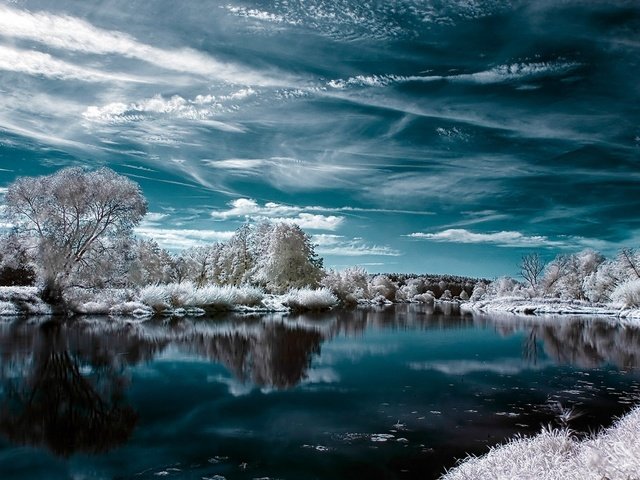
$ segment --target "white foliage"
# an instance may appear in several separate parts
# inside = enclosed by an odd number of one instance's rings
[[[371,295],[369,291],[368,276],[367,272],[362,267],[352,267],[340,271],[331,269],[326,274],[321,281],[321,285],[331,290],[341,302],[347,305],[352,305],[357,303],[361,299],[369,299]]]
[[[492,448],[487,454],[481,457],[469,457],[456,467],[445,474],[441,480],[474,480],[483,479],[506,480],[518,479],[525,480],[597,480],[606,479],[625,480],[637,478],[640,470],[640,444],[637,440],[640,429],[640,409],[635,409],[608,429],[592,437],[581,441],[572,436],[569,431],[544,429],[539,435],[529,438],[517,438],[504,445]]]
[[[383,275],[377,275],[371,280],[369,289],[371,294],[373,297],[380,296],[384,297],[387,300],[391,301],[395,300],[397,287],[387,276]]]
[[[154,309],[156,311],[162,311],[166,309],[170,306],[170,297],[168,292],[164,285],[154,284],[156,285],[149,285],[141,289],[138,296],[140,301]]]
[[[626,308],[640,307],[640,279],[634,279],[621,284],[615,288],[611,294],[611,300],[615,303],[621,304]]]
[[[337,297],[327,288],[312,289],[306,288],[299,289],[294,289],[288,292],[284,297],[284,303],[292,309],[295,310],[327,310],[337,305],[338,301]]]

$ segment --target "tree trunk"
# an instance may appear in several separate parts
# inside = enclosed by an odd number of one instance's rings
[[[49,278],[45,279],[41,294],[43,301],[49,304],[53,307],[63,307],[64,302],[62,286],[56,277]]]

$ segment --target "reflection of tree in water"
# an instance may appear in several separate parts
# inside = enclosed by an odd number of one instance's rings
[[[73,336],[58,323],[46,323],[32,332],[32,350],[22,350],[24,356],[20,358],[14,354],[13,371],[21,371],[19,376],[7,375],[3,366],[4,395],[0,407],[0,431],[13,442],[20,444],[45,446],[58,455],[67,456],[80,451],[91,453],[105,452],[124,442],[130,437],[137,419],[135,411],[123,402],[124,379],[111,363],[106,361],[83,364],[83,360],[93,357],[101,350],[96,347],[97,337],[73,346]],[[3,338],[3,350],[9,343]],[[24,347],[24,331],[21,336]],[[3,357],[7,357],[7,352],[3,351]],[[88,352],[81,347],[90,348]]]
[[[279,389],[293,387],[303,380],[310,365],[314,354],[319,354],[323,336],[320,331],[299,326],[270,322],[249,331],[222,332],[216,335],[199,334],[194,336],[185,336],[177,341],[176,345],[187,352],[222,363],[241,381],[250,381],[258,386],[274,387]]]
[[[544,324],[533,327],[542,341],[545,352],[557,362],[592,368],[606,364],[611,364],[623,369],[640,368],[640,329],[625,327],[604,322],[590,321],[574,321],[555,324]]]
[[[548,357],[558,363],[568,364],[586,368],[592,368],[610,364],[622,369],[640,368],[640,329],[629,326],[624,326],[610,321],[594,318],[576,317],[519,317],[512,315],[499,315],[473,314],[475,323],[495,326],[499,332],[506,335],[524,331],[526,336],[523,342],[523,356],[534,364],[543,349]]]

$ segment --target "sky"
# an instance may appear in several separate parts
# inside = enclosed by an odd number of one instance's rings
[[[640,4],[636,1],[379,0],[148,1],[0,0],[0,195],[17,176],[49,174],[65,166],[108,167],[140,183],[151,211],[136,232],[173,250],[227,239],[241,223],[266,219],[298,223],[313,239],[328,268],[360,265],[372,272],[446,273],[488,277],[517,274],[520,256],[537,250],[545,259],[591,247],[612,255],[618,248],[640,246]]]

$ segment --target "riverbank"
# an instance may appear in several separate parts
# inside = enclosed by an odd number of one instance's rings
[[[314,311],[329,310],[338,304],[337,298],[326,288],[312,289],[304,288],[291,290],[282,294],[269,294],[260,288],[250,287],[216,286],[212,285],[200,287],[188,282],[170,284],[152,285],[139,289],[70,290],[67,292],[66,305],[62,311],[69,314],[92,315],[125,316],[140,318],[149,318],[157,315],[170,316],[198,316],[218,312],[265,312]],[[35,287],[0,287],[0,316],[41,315],[53,315],[61,311],[42,301],[39,289]]]
[[[503,445],[492,448],[486,455],[479,457],[467,457],[462,463],[445,474],[441,480],[467,480],[488,479],[499,480],[526,479],[537,480],[542,478],[546,480],[638,480],[640,476],[640,443],[638,439],[640,432],[640,407],[637,407],[608,428],[593,436],[583,439],[576,438],[569,430],[557,430],[545,429],[536,436],[528,438],[516,438]]]

